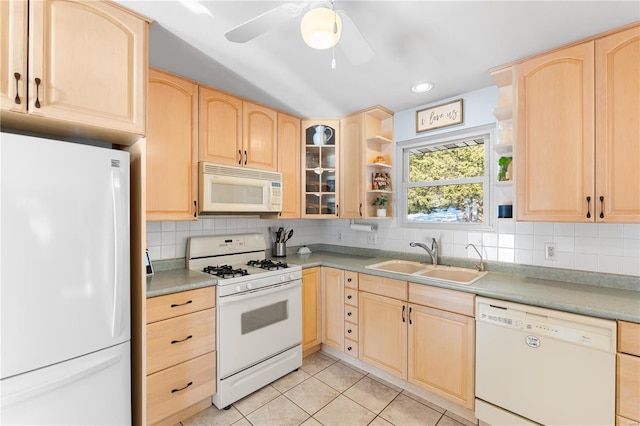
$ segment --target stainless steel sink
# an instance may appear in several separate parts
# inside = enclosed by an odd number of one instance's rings
[[[422,271],[418,271],[412,275],[416,275],[426,277],[443,281],[466,285],[470,285],[482,277],[487,274],[487,270],[482,272],[472,269],[461,268],[445,266],[435,266],[430,269]]]
[[[418,271],[422,271],[429,266],[418,262],[402,260],[391,260],[383,262],[366,266],[366,268],[390,272],[406,274],[412,274]]]
[[[436,280],[464,285],[470,285],[488,273],[486,271],[478,271],[474,269],[461,268],[442,265],[430,265],[412,261],[402,260],[390,260],[366,266],[366,268],[382,271],[417,276],[424,277]]]

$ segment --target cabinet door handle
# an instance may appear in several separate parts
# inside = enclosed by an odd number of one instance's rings
[[[591,216],[590,209],[590,205],[591,197],[589,196],[586,197],[587,205],[587,211],[586,218],[588,218],[588,220]]]
[[[198,201],[194,200],[194,212],[193,217],[196,218],[197,216],[197,202]]]
[[[192,300],[188,300],[187,302],[180,304],[171,304],[170,307],[172,308],[182,306],[184,306],[192,303]]]
[[[175,340],[171,341],[171,344],[174,344],[183,342],[188,340],[192,338],[194,336],[190,335],[185,338],[180,340]]]
[[[238,150],[239,154],[239,158],[238,165],[242,165],[242,151],[240,150]]]
[[[18,86],[20,78],[21,78],[21,74],[17,72],[15,72],[14,75],[16,82],[16,96],[14,100],[15,103],[17,104],[21,104],[21,100],[19,96],[18,90],[19,90]]]
[[[600,196],[599,199],[601,203],[600,211],[600,215],[599,216],[601,219],[604,218],[604,196]]]
[[[412,314],[412,307],[409,307],[409,312],[408,317],[409,321],[409,325],[412,325],[411,312]]]
[[[39,99],[39,86],[41,82],[41,79],[39,78],[35,78],[36,88],[36,97],[35,106],[36,108],[40,108],[41,106]]]
[[[361,218],[363,216],[362,209],[362,205],[364,204],[360,203],[359,206],[359,214]]]
[[[352,299],[352,295],[348,295],[347,298],[347,299],[351,300]]]
[[[348,312],[347,315],[348,316],[352,316],[352,312]]]
[[[347,281],[348,282],[352,282],[352,278],[348,278]]]
[[[403,305],[402,310],[402,321],[403,323],[406,322],[405,317],[405,311],[406,307],[407,306]]]
[[[348,334],[351,334],[352,332],[351,328],[350,330],[349,328],[347,331]]]
[[[351,351],[352,349],[351,345],[350,347],[349,345],[347,348],[348,351]]]
[[[336,216],[339,216],[339,205],[336,205]]]
[[[245,149],[244,154],[244,165],[248,164],[247,163],[247,159],[248,155],[247,156],[247,152]]]
[[[175,393],[183,390],[188,388],[189,387],[193,384],[193,382],[189,382],[185,387],[177,389],[173,389],[171,392],[171,393]]]

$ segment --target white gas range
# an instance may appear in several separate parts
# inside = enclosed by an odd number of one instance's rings
[[[219,408],[224,408],[247,395],[298,368],[302,365],[302,329],[301,286],[302,271],[300,266],[266,259],[266,244],[263,234],[245,234],[221,236],[190,237],[187,247],[187,268],[215,275],[218,281],[216,295],[217,391],[212,402]]]

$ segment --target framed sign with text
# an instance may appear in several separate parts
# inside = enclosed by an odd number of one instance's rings
[[[453,101],[416,111],[416,132],[418,133],[440,128],[463,123],[463,99],[458,99]]]

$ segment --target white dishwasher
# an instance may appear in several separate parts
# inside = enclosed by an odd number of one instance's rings
[[[492,425],[611,425],[615,424],[615,369],[616,323],[612,321],[480,297],[476,301],[476,418]]]

